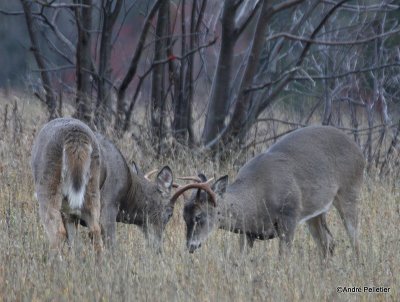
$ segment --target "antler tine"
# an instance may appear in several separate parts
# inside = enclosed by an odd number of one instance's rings
[[[177,179],[184,180],[189,180],[193,181],[197,183],[201,183],[202,181],[199,177],[195,176],[189,176],[187,177],[177,177]]]
[[[189,180],[197,182],[195,183],[200,183],[204,182],[198,177],[194,176],[189,176],[187,177],[177,177],[177,179],[184,180]],[[210,183],[214,180],[214,177],[211,177],[213,178],[208,179],[205,183],[209,184]]]
[[[209,179],[204,183],[210,184],[214,179],[214,177],[213,177]]]
[[[200,189],[206,191],[211,197],[212,202],[214,207],[216,207],[216,195],[212,190],[208,182],[203,182],[205,183],[191,183],[178,189],[172,197],[170,201],[173,205],[181,194],[190,189]]]
[[[157,169],[155,169],[150,171],[144,175],[144,178],[150,181],[151,181],[150,178],[150,176],[154,174],[156,171],[157,173]]]

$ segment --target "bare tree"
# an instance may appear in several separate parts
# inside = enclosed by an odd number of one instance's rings
[[[54,87],[64,86],[61,79],[64,71],[76,71],[76,82],[68,88],[76,94],[76,113],[82,119],[90,123],[93,112],[96,124],[103,132],[111,122],[119,134],[128,131],[135,116],[137,102],[143,95],[148,111],[149,136],[153,141],[155,150],[160,154],[175,146],[197,146],[223,156],[222,150],[234,150],[238,147],[249,148],[276,138],[282,134],[277,131],[278,124],[294,128],[317,122],[347,129],[362,148],[369,162],[369,167],[388,167],[386,158],[398,148],[397,124],[391,111],[400,101],[400,94],[397,88],[400,78],[398,74],[400,51],[397,43],[400,30],[398,15],[399,5],[391,0],[365,4],[355,3],[345,0],[292,0],[278,1],[256,0],[252,1],[230,0],[215,2],[204,0],[183,1],[157,0],[122,0],[21,1],[24,10],[0,13],[10,16],[25,15],[34,55],[41,77],[44,94],[39,96],[47,106],[52,118],[56,115],[56,100]],[[144,18],[135,19],[136,25],[141,24],[133,43],[123,45],[131,57],[124,63],[115,46],[122,43],[120,33],[125,31],[131,11]],[[274,113],[276,106],[289,106],[295,117],[278,118]],[[116,74],[112,65],[117,61],[123,66]],[[259,127],[259,123],[266,123],[267,127]],[[365,120],[369,127],[361,126]]]
[[[127,71],[122,81],[117,90],[117,113],[115,127],[118,130],[123,129],[124,120],[127,121],[130,116],[125,101],[126,92],[133,78],[136,74],[138,65],[145,45],[147,35],[151,25],[152,20],[158,11],[160,5],[164,3],[167,0],[156,0],[146,17],[143,27],[140,33],[138,43],[136,47],[135,51],[131,60]],[[134,104],[137,98],[134,98],[132,102]]]
[[[92,121],[92,100],[91,96],[92,82],[92,57],[91,48],[92,12],[91,5],[92,7],[92,0],[74,0],[74,4],[84,4],[80,8],[79,6],[75,7],[75,12],[78,35],[78,38],[76,52],[76,76],[77,80],[76,105],[76,117],[90,124]]]
[[[48,67],[44,59],[44,55],[41,50],[39,45],[40,45],[39,39],[37,34],[37,30],[38,26],[36,21],[34,20],[31,7],[32,7],[31,1],[25,0],[21,0],[27,27],[32,46],[30,46],[40,71],[43,87],[45,94],[44,99],[38,92],[37,95],[46,105],[48,109],[49,113],[49,119],[53,119],[57,116],[56,107],[56,99],[52,85],[51,77],[50,73],[47,69]]]
[[[97,126],[104,130],[105,126],[111,122],[112,112],[112,102],[111,98],[112,94],[112,88],[110,84],[111,74],[111,68],[110,63],[111,59],[113,31],[118,17],[122,8],[123,0],[102,0],[101,3],[102,20],[99,56],[98,83],[97,82],[98,90],[98,95],[96,109],[96,122]]]
[[[182,60],[178,69],[171,60],[170,68],[174,77],[175,97],[173,101],[174,105],[174,110],[173,131],[175,139],[179,142],[191,146],[195,145],[192,116],[195,78],[194,79],[195,65],[195,54],[193,51],[186,59]],[[181,52],[182,56],[200,46],[200,33],[205,11],[207,4],[207,0],[194,0],[191,7],[190,24],[189,29],[186,23],[186,18],[185,7],[186,1],[182,1],[181,18],[181,31],[182,35],[181,48]],[[172,56],[172,52],[168,55]]]
[[[154,67],[152,72],[151,105],[151,127],[153,138],[158,144],[158,154],[162,153],[163,142],[165,136],[166,102],[168,90],[167,84],[168,72],[168,66],[164,64],[159,64]],[[159,61],[167,57],[167,51],[170,40],[168,37],[170,35],[169,22],[169,18],[170,0],[165,0],[160,6],[158,14],[155,36],[154,51],[154,61]]]

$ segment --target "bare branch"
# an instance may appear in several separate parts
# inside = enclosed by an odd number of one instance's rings
[[[346,41],[331,41],[315,40],[290,34],[291,33],[279,33],[271,36],[267,38],[267,41],[269,41],[283,37],[288,39],[293,40],[315,44],[334,46],[344,45],[348,45],[352,46],[354,45],[367,43],[375,40],[378,39],[399,33],[400,33],[400,28],[378,35],[373,36],[365,39],[352,40]]]
[[[34,0],[33,2],[38,4],[42,6],[43,7],[56,9],[59,8],[90,8],[90,5],[81,4],[75,3],[54,3],[54,1],[49,2],[38,0]]]
[[[0,14],[11,16],[17,16],[24,15],[24,12],[22,11],[8,11],[0,9]]]
[[[281,11],[289,8],[301,3],[302,2],[304,2],[304,0],[291,0],[289,1],[283,2],[276,5],[272,6],[271,11],[272,14],[275,14]]]
[[[258,115],[267,108],[270,104],[274,102],[275,99],[278,95],[292,79],[292,74],[298,69],[293,68],[291,73],[286,74],[286,75],[275,88],[272,92],[270,92],[263,102],[252,109],[256,111],[254,114]],[[343,0],[338,2],[335,6],[331,8],[320,22],[318,26],[314,30],[310,37],[310,40],[314,40],[315,37],[322,28],[323,26],[338,8],[348,0]],[[299,67],[303,62],[308,51],[311,47],[312,43],[307,42],[296,62],[295,67]]]
[[[358,4],[356,5],[346,4],[342,6],[342,9],[346,9],[346,10],[358,12],[361,11],[385,11],[385,10],[389,11],[398,10],[400,7],[400,5],[393,4],[389,2],[387,3],[374,4],[368,5],[364,5]],[[336,4],[336,2],[329,0],[324,0],[323,3],[334,5]]]
[[[123,102],[126,90],[133,78],[136,73],[137,68],[140,57],[142,53],[148,31],[151,25],[151,21],[156,13],[159,7],[164,0],[157,0],[154,4],[146,18],[139,39],[139,41],[127,72],[118,90],[118,103]]]
[[[236,19],[239,19],[235,22],[236,24],[236,28],[234,32],[236,36],[240,36],[244,30],[253,19],[261,4],[263,0],[258,0],[250,12],[244,19],[241,23],[240,21],[241,24],[238,24],[240,20],[240,16]],[[248,7],[246,6],[245,5],[242,9],[243,14],[244,13],[243,11]],[[249,2],[246,2],[247,6]]]
[[[171,56],[163,60],[155,61],[152,64],[143,74],[139,76],[139,82],[136,88],[135,93],[132,99],[128,109],[126,113],[125,114],[125,120],[123,129],[125,132],[128,128],[129,123],[133,110],[133,108],[139,95],[139,92],[144,80],[151,72],[155,66],[168,63],[174,60],[183,60],[194,53],[202,49],[210,46],[216,42],[217,41],[217,37],[216,37],[208,43],[200,46],[195,49],[189,51],[185,54],[182,56],[175,56],[171,57]]]
[[[346,77],[353,74],[363,73],[385,69],[389,68],[400,67],[400,63],[394,62],[393,63],[385,64],[378,66],[376,66],[349,71],[342,73],[334,75],[320,76],[314,76],[310,75],[306,77],[300,77],[292,76],[290,80],[299,80],[297,81],[305,80],[307,81],[311,79],[314,80],[321,80],[334,79]],[[292,73],[296,71],[300,68],[292,68],[284,73],[276,80],[267,82],[263,84],[254,86],[249,88],[244,91],[250,92],[263,89],[276,84],[280,82],[286,78],[290,74],[294,74]]]
[[[43,22],[53,31],[57,38],[69,48],[71,52],[75,53],[76,52],[76,48],[70,40],[61,32],[56,24],[56,20],[58,16],[58,9],[54,14],[54,15],[51,21],[49,19],[46,15],[42,13],[40,15],[42,23]]]
[[[75,65],[71,64],[70,65],[56,66],[58,67],[49,68],[45,68],[41,69],[41,68],[36,69],[32,69],[33,72],[55,72],[64,70],[73,69],[75,68]]]

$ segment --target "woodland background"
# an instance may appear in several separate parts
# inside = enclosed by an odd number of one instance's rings
[[[362,148],[369,164],[383,169],[398,142],[400,106],[399,86],[400,40],[400,10],[397,1],[311,1],[291,0],[287,1],[243,0],[218,1],[200,0],[140,0],[0,1],[0,57],[1,63],[0,86],[7,91],[15,89],[29,92],[41,100],[50,119],[62,115],[66,103],[74,106],[74,115],[103,132],[110,128],[120,137],[128,131],[146,132],[147,139],[152,141],[157,155],[183,147],[210,152],[222,159],[233,151],[264,143],[266,139],[276,139],[279,134],[270,132],[276,122],[291,126],[289,130],[313,123],[336,126],[348,131]]]

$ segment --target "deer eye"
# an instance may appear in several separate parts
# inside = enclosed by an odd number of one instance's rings
[[[172,210],[168,211],[167,212],[167,216],[169,220],[173,215],[173,214]]]
[[[204,218],[204,214],[203,213],[199,213],[201,214],[196,215],[194,219],[196,223],[200,223]]]

